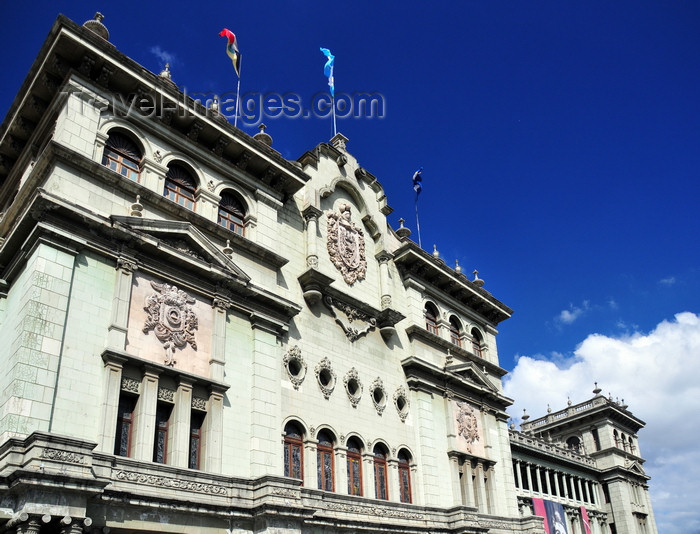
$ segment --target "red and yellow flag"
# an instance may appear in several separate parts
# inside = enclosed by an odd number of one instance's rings
[[[219,33],[219,36],[223,36],[227,38],[227,44],[226,49],[227,55],[231,58],[235,71],[240,78],[241,55],[238,49],[237,43],[237,39],[234,33],[229,30],[225,28]]]

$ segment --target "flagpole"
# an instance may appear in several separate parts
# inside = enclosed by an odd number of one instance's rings
[[[418,214],[418,193],[416,193],[415,202],[416,222],[419,243],[419,247],[422,248],[420,226]]]
[[[234,127],[237,127],[237,123],[239,110],[240,90],[240,74],[242,62],[242,56],[238,56],[240,57],[239,64],[238,79],[237,84],[236,103],[235,110]]]
[[[334,81],[333,72],[334,68],[335,67],[331,66],[330,78],[333,82],[332,81],[333,85],[331,86],[332,104],[333,131],[333,138],[337,134],[336,121],[335,99],[334,96]]]

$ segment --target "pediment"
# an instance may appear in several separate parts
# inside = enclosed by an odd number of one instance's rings
[[[134,232],[164,253],[189,261],[200,262],[214,266],[233,276],[246,285],[251,279],[235,262],[207,237],[189,222],[146,219],[140,217],[118,216],[112,216],[114,223],[124,229]]]
[[[494,392],[498,392],[497,388],[494,386],[482,370],[480,370],[474,362],[467,362],[453,365],[449,365],[446,367],[446,371],[458,376],[464,380],[477,384],[479,386],[484,387]]]
[[[636,474],[642,476],[646,476],[646,474],[641,464],[636,460],[635,460],[626,465],[627,469]]]

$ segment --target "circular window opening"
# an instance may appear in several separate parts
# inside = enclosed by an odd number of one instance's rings
[[[407,405],[405,397],[401,396],[399,396],[396,401],[396,403],[398,410],[402,412],[406,409],[406,405]]]
[[[290,375],[297,377],[301,374],[303,368],[300,361],[296,359],[293,359],[289,361],[287,366],[289,371]]]
[[[318,379],[319,377],[319,382],[324,386],[328,386],[332,383],[333,379],[333,377],[329,369],[322,369],[319,374]]]
[[[349,380],[347,386],[347,390],[350,395],[357,395],[360,389],[359,384],[355,378]]]
[[[384,402],[384,395],[383,391],[379,388],[375,388],[372,393],[373,397],[374,400],[377,405],[382,405]]]

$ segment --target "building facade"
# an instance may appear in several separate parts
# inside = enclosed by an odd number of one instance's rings
[[[118,51],[99,17],[80,26],[61,16],[56,21],[0,129],[0,328],[5,341],[0,348],[0,530],[10,533],[146,532],[259,533],[542,533],[545,526],[536,512],[538,498],[562,504],[570,534],[586,534],[586,519],[593,534],[652,534],[656,532],[636,433],[644,423],[599,392],[587,402],[510,429],[496,342],[497,326],[513,312],[475,281],[414,244],[407,228],[391,229],[386,220],[391,211],[379,180],[355,161],[341,133],[291,162],[280,156],[263,130],[252,138],[228,123],[211,103],[196,102],[180,93],[167,71],[154,75]]]

